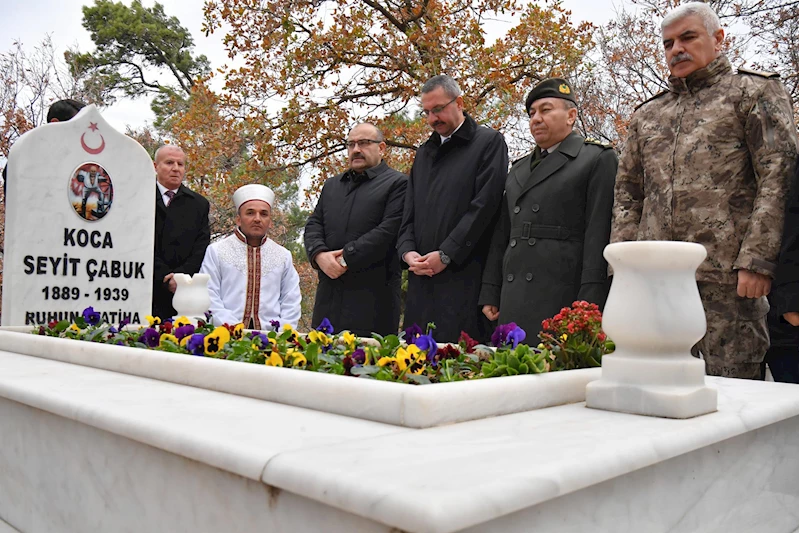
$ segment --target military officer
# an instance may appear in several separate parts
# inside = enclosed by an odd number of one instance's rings
[[[797,154],[797,137],[790,98],[776,75],[739,69],[735,74],[723,50],[724,34],[717,15],[705,2],[684,3],[667,14],[661,25],[666,60],[670,70],[669,89],[641,105],[632,116],[616,182],[612,241],[649,240],[676,240],[700,243],[708,250],[707,258],[696,271],[707,320],[707,333],[698,346],[706,362],[707,374],[754,379],[761,378],[760,366],[769,343],[765,319],[768,309],[766,298],[774,276],[782,233],[787,182],[793,171]]]
[[[609,286],[603,250],[609,241],[614,182],[618,161],[613,149],[585,138],[573,130],[577,115],[577,104],[573,88],[565,79],[551,78],[541,82],[532,89],[525,102],[530,119],[530,129],[537,145],[533,151],[514,163],[506,180],[500,219],[495,229],[483,278],[479,302],[486,317],[504,323],[515,322],[533,338],[541,329],[541,322],[577,300],[584,300],[604,306]]]

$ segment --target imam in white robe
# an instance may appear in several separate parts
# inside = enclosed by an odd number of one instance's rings
[[[269,328],[271,320],[279,321],[281,326],[287,323],[296,328],[301,314],[301,295],[298,275],[293,265],[291,253],[285,248],[265,237],[260,247],[251,247],[238,229],[233,234],[208,246],[200,271],[211,276],[208,285],[211,304],[210,309],[215,325],[244,323],[245,327],[256,329]]]

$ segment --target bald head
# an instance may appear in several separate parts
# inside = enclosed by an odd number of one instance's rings
[[[169,190],[176,190],[182,183],[185,173],[186,155],[180,147],[172,145],[163,145],[156,151],[154,163],[158,182]]]

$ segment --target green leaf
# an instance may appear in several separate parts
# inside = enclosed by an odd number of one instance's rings
[[[410,373],[405,375],[408,380],[417,384],[430,384],[431,382],[427,376],[423,375],[418,375]]]
[[[360,376],[363,375],[373,375],[380,371],[381,367],[374,365],[366,365],[362,366],[355,366],[350,369],[351,374]]]

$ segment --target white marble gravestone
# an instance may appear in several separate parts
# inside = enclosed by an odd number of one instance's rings
[[[94,105],[85,108],[70,121],[43,125],[23,135],[9,153],[5,232],[5,257],[2,310],[2,325],[34,325],[70,318],[90,305],[112,324],[126,318],[138,324],[151,309],[155,204],[155,172],[149,155],[136,141],[116,131],[103,120]]]

